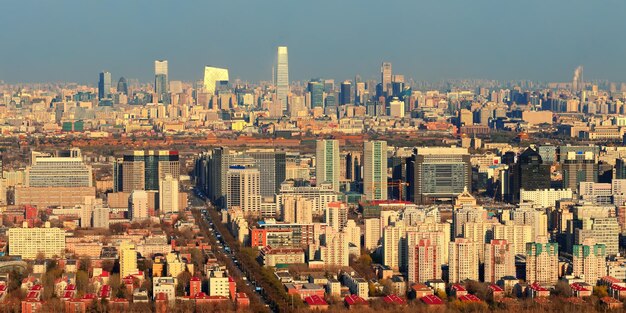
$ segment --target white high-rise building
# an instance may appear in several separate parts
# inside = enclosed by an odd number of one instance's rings
[[[363,164],[364,168],[363,179],[363,190],[366,200],[387,200],[388,196],[387,179],[387,141],[366,141],[364,144],[364,153]]]
[[[149,218],[148,205],[148,193],[143,190],[134,190],[131,194],[129,198],[129,205],[128,209],[129,217],[132,221],[136,221],[143,220]]]
[[[339,151],[339,145],[338,140],[318,140],[316,143],[316,181],[318,185],[321,183],[327,182],[332,183],[334,191],[339,191],[340,164]]]
[[[455,238],[455,242],[450,242],[449,251],[449,283],[457,283],[467,279],[474,280],[478,280],[479,276],[479,264],[478,253],[479,245],[471,240],[464,238]]]
[[[277,101],[281,104],[283,112],[287,110],[287,98],[289,91],[289,85],[288,62],[288,50],[286,46],[279,46],[277,52],[276,92],[276,96]]]
[[[346,239],[348,243],[353,245],[357,248],[355,250],[360,252],[361,250],[361,229],[356,223],[354,220],[351,219],[347,221],[346,225],[343,230],[346,234]]]
[[[554,285],[558,281],[559,273],[559,265],[558,244],[548,242],[548,238],[545,236],[538,236],[536,242],[530,242],[526,244],[526,281],[530,283],[538,283],[542,285]]]
[[[349,247],[345,232],[337,232],[331,228],[326,228],[323,236],[323,243],[320,247],[320,257],[326,266],[349,266]]]
[[[282,199],[282,209],[283,221],[288,223],[305,224],[309,224],[313,223],[313,200],[306,198],[302,196],[287,196]]]
[[[215,94],[216,88],[216,82],[225,81],[229,81],[229,76],[228,69],[220,68],[215,67],[205,66],[203,86],[204,87],[204,91],[210,94]]]
[[[95,208],[94,207],[93,216],[93,227],[96,228],[103,228],[108,229],[109,227],[110,215],[110,208],[104,206],[100,206]]]
[[[61,156],[33,151],[31,153],[31,165],[25,169],[26,187],[93,187],[93,182],[92,167],[84,164],[80,149],[74,148],[69,151],[69,156]]]
[[[345,203],[339,202],[333,202],[329,203],[326,209],[326,223],[337,232],[343,231],[343,230],[346,225],[348,219],[347,218],[348,208]]]
[[[159,209],[161,214],[163,214],[175,212],[179,212],[179,182],[170,175],[166,175],[165,179],[160,180],[159,185]]]
[[[381,232],[381,222],[379,218],[369,218],[364,221],[365,226],[364,241],[364,245],[366,249],[371,250],[375,249],[378,247],[381,237],[382,237]]]
[[[260,180],[260,173],[258,169],[254,167],[236,165],[238,166],[230,166],[226,175],[227,183],[227,208],[238,207],[247,215],[260,215],[261,207]]]

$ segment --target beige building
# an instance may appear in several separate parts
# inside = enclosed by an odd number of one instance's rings
[[[15,189],[15,204],[19,206],[28,205],[34,206],[38,208],[43,208],[60,206],[64,206],[72,207],[83,203],[85,197],[96,197],[96,191],[95,187],[31,187],[17,186]]]
[[[368,218],[370,219],[365,219],[364,224],[365,224],[364,231],[364,244],[366,249],[371,250],[376,249],[378,246],[381,238],[380,223],[381,223],[379,218]]]
[[[24,259],[35,259],[39,253],[43,254],[45,258],[51,258],[55,256],[60,257],[64,256],[66,247],[65,242],[66,233],[63,229],[50,227],[50,223],[46,222],[44,228],[29,228],[25,221],[22,228],[10,228],[8,232],[9,256],[19,256]]]
[[[209,296],[224,296],[228,297],[230,293],[229,288],[229,278],[226,272],[218,270],[216,271],[211,271],[209,275]]]
[[[495,239],[484,245],[484,253],[485,257],[484,262],[485,282],[496,283],[502,278],[506,276],[516,276],[515,267],[515,253],[513,245],[504,240]]]
[[[288,223],[309,224],[313,223],[313,201],[304,197],[300,196],[287,196],[282,198],[282,207],[283,221]]]
[[[554,285],[558,280],[559,274],[558,243],[549,243],[547,237],[543,236],[538,237],[536,242],[530,242],[526,244],[526,281],[530,283],[538,283],[541,285]]]
[[[127,276],[132,274],[136,274],[138,272],[137,265],[137,253],[136,248],[134,244],[127,241],[123,241],[120,245],[118,252],[119,256],[120,272],[120,280]]]
[[[479,276],[479,266],[478,253],[479,245],[469,239],[463,238],[455,238],[455,242],[450,242],[449,251],[449,283],[457,283],[467,279],[474,280],[478,280]]]
[[[165,178],[159,181],[159,210],[161,214],[165,214],[175,212],[179,212],[179,181],[168,174]]]
[[[607,275],[607,268],[606,255],[607,257],[606,245],[602,244],[596,244],[594,239],[587,239],[582,245],[573,245],[573,270],[572,275],[582,278],[587,283],[593,286],[597,284],[599,279]]]

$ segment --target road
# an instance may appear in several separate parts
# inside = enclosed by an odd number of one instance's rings
[[[205,229],[207,234],[210,238],[211,245],[216,247],[216,249],[212,249],[216,256],[216,257],[223,256],[222,260],[226,260],[228,262],[227,267],[231,272],[231,276],[246,278],[243,281],[249,288],[248,296],[257,298],[258,302],[264,304],[269,312],[270,310],[269,304],[272,303],[265,295],[255,291],[259,289],[254,283],[249,274],[242,271],[242,266],[235,253],[224,242],[223,237],[212,218],[208,211],[214,209],[211,204],[204,200],[203,201],[203,194],[189,193],[190,207],[200,210],[200,215],[204,220],[205,224],[200,226]]]

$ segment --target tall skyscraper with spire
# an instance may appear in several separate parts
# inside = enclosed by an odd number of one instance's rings
[[[582,65],[577,67],[574,73],[572,84],[572,91],[575,93],[582,91],[584,83],[583,80],[583,67]]]
[[[281,103],[283,112],[287,110],[287,96],[289,92],[289,86],[288,63],[288,51],[286,46],[279,46],[277,52],[277,60],[276,83],[276,97],[277,101]]]
[[[168,94],[168,60],[155,60],[154,64],[155,70],[155,94],[157,95],[157,99],[153,102],[169,103]]]

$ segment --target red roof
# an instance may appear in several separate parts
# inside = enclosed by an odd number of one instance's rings
[[[30,291],[37,291],[42,290],[43,286],[42,288],[42,285],[36,284],[37,285],[33,285],[29,290]]]
[[[477,297],[476,296],[471,294],[466,294],[468,295],[463,295],[457,298],[461,301],[464,302],[481,302],[481,300]]]
[[[611,289],[613,289],[619,291],[626,291],[626,287],[614,283],[614,284],[611,285]]]
[[[304,300],[309,306],[328,305],[328,303],[322,298],[317,295],[313,295],[305,298]]]
[[[406,301],[398,296],[394,294],[390,294],[392,295],[388,295],[383,298],[384,301],[389,304],[397,304],[402,305],[406,304]]]
[[[428,295],[421,298],[419,299],[423,302],[428,305],[443,305],[444,303],[442,299],[435,295]]]
[[[355,294],[351,294],[344,299],[347,304],[350,305],[363,305],[367,304],[367,301],[361,297]]]
[[[536,282],[532,284],[531,283],[530,288],[536,291],[547,291],[549,290],[545,288],[540,285]]]
[[[490,284],[489,287],[493,292],[503,292],[504,290],[499,286],[495,284]]]
[[[100,290],[99,293],[99,297],[103,298],[107,298],[110,296],[111,292],[111,287],[108,285],[103,285]]]
[[[83,296],[82,300],[92,300],[96,299],[96,295],[93,293],[88,293]]]
[[[72,290],[76,290],[76,286],[73,284],[68,284],[65,289],[67,291]]]
[[[161,292],[156,295],[156,300],[163,301],[167,300],[167,294],[162,292]]]
[[[191,278],[190,281],[201,281],[201,279],[195,276]]]
[[[467,291],[465,287],[459,284],[455,284],[453,285],[452,285],[451,289],[455,291]]]
[[[27,299],[31,299],[36,298],[39,296],[39,292],[37,291],[30,291],[26,296]]]
[[[62,294],[64,295],[60,298],[67,299],[73,298],[73,297],[75,293],[74,291],[66,291]]]
[[[622,281],[618,279],[611,276],[606,276],[602,277],[602,280],[606,281],[610,283],[618,283],[622,282]]]
[[[577,291],[589,291],[591,290],[587,288],[579,283],[572,283],[570,286],[572,290]]]

